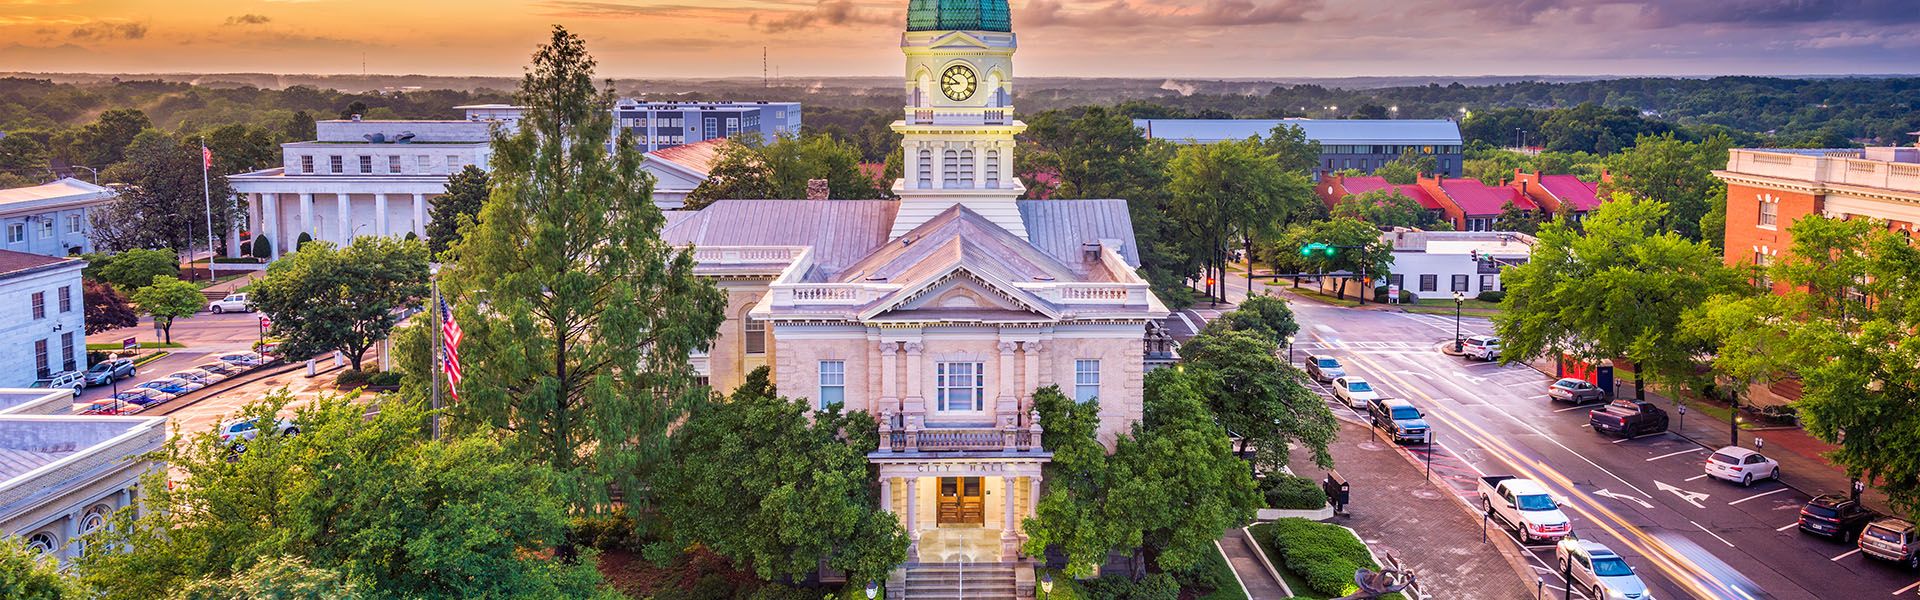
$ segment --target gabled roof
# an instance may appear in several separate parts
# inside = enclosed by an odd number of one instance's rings
[[[1376,176],[1350,176],[1341,178],[1341,184],[1349,194],[1358,195],[1375,190],[1391,188],[1396,189],[1402,194],[1414,200],[1425,209],[1436,210],[1442,210],[1441,204],[1417,184],[1391,184],[1382,177]]]
[[[1489,186],[1476,179],[1464,178],[1452,178],[1441,181],[1440,187],[1461,209],[1464,215],[1496,215],[1502,212],[1505,204],[1510,201],[1523,210],[1537,210],[1537,206],[1516,189],[1503,186]]]
[[[1579,180],[1575,175],[1562,175],[1544,175],[1540,177],[1540,185],[1563,203],[1571,205],[1571,209],[1576,212],[1593,211],[1601,202],[1597,195],[1597,184]]]
[[[670,147],[646,153],[647,158],[672,164],[703,178],[709,176],[715,163],[719,160],[721,150],[727,142],[727,138],[716,138],[698,142]]]
[[[717,246],[813,246],[815,267],[827,273],[837,273],[885,243],[899,204],[889,200],[720,200],[698,211],[668,211],[668,225],[662,229],[662,238],[674,245]]]
[[[951,271],[953,265],[962,265],[972,272],[1008,282],[1085,280],[1083,275],[963,205],[956,204],[842,271],[834,280],[841,282],[885,281],[907,285]]]

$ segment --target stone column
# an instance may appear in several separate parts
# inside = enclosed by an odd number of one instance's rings
[[[376,223],[375,221],[376,235],[382,236],[386,236],[390,234],[388,219],[388,211],[387,194],[383,193],[376,193],[375,197]]]
[[[1019,347],[1015,341],[1002,339],[998,344],[999,358],[995,376],[996,386],[1001,404],[998,410],[1006,412],[1017,412],[1018,408],[1011,403],[1019,395],[1017,382],[1014,351]]]
[[[904,478],[904,482],[907,488],[905,513],[906,531],[909,537],[909,562],[914,561],[917,554],[917,544],[920,534],[917,523],[917,497],[918,477],[910,476]]]
[[[924,370],[922,360],[923,344],[916,341],[905,343],[905,349],[907,356],[907,387],[906,396],[902,409],[903,413],[909,415],[924,415],[926,411],[926,405],[923,393],[923,378]]]
[[[413,231],[418,238],[425,239],[426,236],[425,227],[427,217],[427,206],[424,194],[420,193],[412,193],[413,209]]]
[[[1039,382],[1040,356],[1042,349],[1042,344],[1037,340],[1027,340],[1022,343],[1023,362],[1020,395],[1022,402],[1020,409],[1023,413],[1031,409],[1032,401],[1032,395],[1034,391],[1042,387]]]
[[[901,410],[899,403],[900,399],[898,383],[897,356],[899,352],[898,343],[891,341],[881,341],[879,345],[881,372],[879,410],[891,410],[897,412]]]
[[[309,193],[300,193],[301,221],[301,232],[312,236],[314,233],[313,216],[313,194]],[[287,247],[292,250],[297,250],[296,240],[289,240]]]
[[[260,218],[259,225],[256,229],[256,234],[263,233],[268,236],[270,242],[269,253],[265,258],[270,260],[279,256],[279,247],[282,242],[278,220],[277,199],[277,194],[262,193],[253,195]]]
[[[880,480],[881,509],[891,511],[893,507],[893,498],[891,481],[892,477],[882,472]],[[885,447],[884,441],[881,446]]]
[[[336,228],[338,232],[338,242],[342,247],[351,242],[353,235],[351,219],[351,202],[350,195],[346,193],[336,193],[336,200],[338,215]]]

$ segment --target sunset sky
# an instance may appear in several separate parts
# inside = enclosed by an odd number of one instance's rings
[[[1266,77],[1523,74],[1725,74],[1910,73],[1920,71],[1920,0],[1013,0],[1015,30],[1021,34],[1020,67],[1027,76]],[[174,0],[0,0],[0,71],[361,73],[402,74],[515,75],[552,24],[563,24],[587,38],[607,77],[759,77],[763,45],[783,75],[894,75],[907,0]]]

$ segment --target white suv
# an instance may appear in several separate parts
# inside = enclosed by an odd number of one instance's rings
[[[1356,377],[1347,376],[1337,378],[1332,382],[1333,394],[1349,406],[1356,409],[1366,409],[1369,401],[1380,397],[1375,389],[1366,380]]]
[[[1772,479],[1777,481],[1781,475],[1778,462],[1771,459],[1754,450],[1732,446],[1720,448],[1705,461],[1704,468],[1705,473],[1715,478],[1748,486],[1756,479]]]
[[[1463,340],[1462,347],[1463,353],[1467,358],[1488,361],[1499,360],[1501,353],[1500,341],[1498,337],[1489,336],[1472,336]]]
[[[249,301],[247,293],[242,292],[230,294],[220,300],[209,303],[209,310],[216,314],[228,312],[250,312],[254,310]]]

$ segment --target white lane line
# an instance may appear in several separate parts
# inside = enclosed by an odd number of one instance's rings
[[[1688,449],[1646,459],[1646,462],[1651,462],[1662,459],[1701,451],[1700,449]],[[1692,479],[1687,480],[1692,482]]]
[[[1537,395],[1528,396],[1524,399],[1532,400],[1547,399],[1549,396],[1545,394],[1539,394]]]
[[[1892,595],[1897,596],[1902,595],[1920,586],[1920,581],[1918,581],[1913,584],[1911,584],[1893,593]]]
[[[1589,408],[1593,406],[1597,406],[1597,404],[1583,404],[1554,410],[1556,413],[1576,410],[1578,409]]]
[[[1782,487],[1782,488],[1758,494],[1737,500],[1732,501],[1727,504],[1731,505],[1735,505],[1755,499],[1778,493],[1789,491],[1790,488]]]
[[[1694,481],[1710,476],[1706,474],[1702,474],[1689,478],[1688,478],[1683,481],[1690,482]]]
[[[1334,334],[1337,332],[1332,328],[1327,325],[1323,324],[1315,324],[1315,329],[1328,334]]]
[[[1792,528],[1796,528],[1799,524],[1796,520],[1796,522],[1780,527],[1775,530],[1778,532],[1782,532]]]
[[[1832,558],[1829,561],[1837,562],[1848,557],[1861,552],[1860,548],[1856,548],[1848,552]]]
[[[1731,548],[1736,547],[1733,543],[1729,542],[1715,533],[1702,526],[1696,522],[1692,521],[1688,521],[1702,531],[1707,533]]]
[[[1540,386],[1542,382],[1532,381],[1524,381],[1526,382],[1521,382],[1502,384],[1506,387]]]
[[[1624,437],[1610,442],[1617,445],[1624,442],[1632,440],[1637,438],[1629,437]]]

